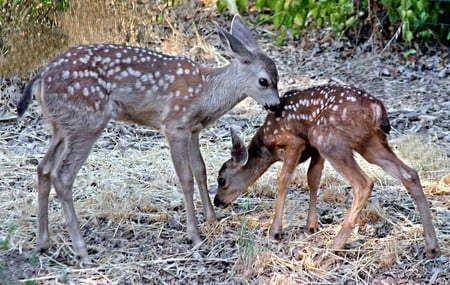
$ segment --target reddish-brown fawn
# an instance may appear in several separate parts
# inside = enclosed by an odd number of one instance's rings
[[[285,93],[281,100],[277,114],[270,113],[251,141],[248,149],[232,129],[232,144],[231,159],[224,163],[218,174],[218,186],[214,204],[219,207],[225,207],[231,203],[252,184],[276,161],[282,161],[283,165],[278,178],[278,188],[275,212],[269,235],[272,239],[280,239],[282,232],[282,218],[288,185],[298,164],[310,158],[310,163],[307,173],[307,182],[310,192],[310,203],[306,225],[307,232],[317,232],[318,224],[316,206],[318,189],[325,159],[350,183],[353,191],[353,199],[351,207],[345,218],[341,228],[334,240],[332,248],[336,250],[344,248],[361,211],[365,207],[373,187],[373,182],[358,165],[354,157],[354,152],[358,153],[369,162],[377,165],[400,180],[416,202],[424,230],[426,249],[428,258],[438,257],[440,251],[426,197],[423,192],[417,172],[406,165],[394,154],[388,143],[386,134],[391,130],[387,113],[382,102],[364,91],[348,86],[343,87],[331,85],[327,85],[303,90],[292,90]]]
[[[99,44],[74,47],[64,52],[39,71],[38,75],[31,79],[17,108],[19,117],[24,114],[34,94],[40,104],[44,117],[51,124],[52,135],[48,150],[38,167],[38,221],[37,244],[40,251],[50,248],[48,225],[48,204],[50,188],[54,187],[66,218],[74,252],[82,263],[90,263],[85,242],[80,231],[73,203],[72,186],[78,171],[87,158],[94,143],[111,119],[140,124],[153,128],[164,134],[168,143],[173,164],[183,192],[187,216],[187,236],[195,244],[201,243],[193,200],[195,178],[200,193],[205,220],[216,221],[216,216],[208,195],[205,165],[199,147],[199,132],[248,96],[269,109],[279,105],[277,66],[261,49],[239,16],[234,16],[231,26],[231,34],[217,26],[221,43],[234,59],[229,65],[217,68],[202,67],[186,58],[166,55],[141,48],[122,45]]]

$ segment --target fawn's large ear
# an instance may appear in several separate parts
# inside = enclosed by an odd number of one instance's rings
[[[248,151],[242,139],[237,135],[235,130],[231,127],[230,130],[232,141],[231,157],[233,162],[242,166],[246,164],[248,159]]]
[[[251,32],[244,23],[242,19],[239,15],[235,15],[232,21],[231,26],[231,34],[243,44],[251,51],[259,50],[260,49],[258,44],[255,40]]]
[[[216,22],[216,28],[218,32],[223,47],[233,56],[240,60],[241,62],[245,62],[249,61],[252,56],[252,54],[251,50],[246,47],[246,45],[237,38],[231,34],[219,27]]]

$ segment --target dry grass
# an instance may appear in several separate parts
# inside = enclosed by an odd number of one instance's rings
[[[56,19],[57,25],[52,28],[37,26],[12,28],[0,36],[8,50],[0,55],[0,75],[8,76],[28,73],[43,65],[56,55],[70,46],[81,44],[102,43],[115,43],[141,46],[169,54],[179,54],[189,52],[190,56],[196,58],[200,57],[205,60],[214,58],[215,52],[198,33],[197,28],[179,21],[176,19],[194,17],[189,15],[194,9],[173,4],[169,1],[156,0],[152,1],[118,0],[75,0],[70,2],[69,9]],[[206,7],[204,13],[208,16],[210,8]],[[195,42],[191,42],[191,38],[196,38]]]
[[[110,123],[79,173],[74,186],[75,205],[90,255],[96,263],[95,268],[81,269],[77,267],[60,205],[52,191],[49,215],[52,246],[47,256],[35,253],[36,239],[36,165],[45,152],[49,133],[47,124],[41,120],[39,109],[34,101],[25,118],[18,121],[0,122],[0,257],[0,276],[6,284],[31,280],[39,284],[314,284],[414,284],[418,283],[443,284],[450,278],[449,179],[450,166],[445,151],[420,137],[394,141],[395,149],[404,161],[418,169],[425,185],[443,254],[442,258],[431,261],[424,259],[424,241],[414,202],[397,181],[378,169],[361,161],[362,166],[377,183],[369,202],[361,217],[361,222],[353,233],[347,249],[335,254],[328,249],[348,209],[351,196],[348,186],[326,163],[319,194],[319,232],[311,235],[304,234],[309,197],[305,182],[306,163],[300,166],[291,186],[284,221],[284,235],[281,242],[274,242],[266,237],[271,222],[276,194],[276,176],[282,164],[276,164],[251,187],[249,195],[239,198],[232,208],[216,211],[220,220],[216,224],[200,223],[200,230],[205,242],[195,249],[186,240],[184,203],[164,138],[157,133],[139,126],[130,126],[120,123]],[[168,28],[166,36],[149,26],[155,19],[132,5],[135,1],[100,1],[88,0],[82,9],[74,9],[82,2],[74,1],[73,10],[61,22],[61,26],[73,31],[68,34],[68,42],[110,41],[148,45],[170,52],[180,49],[195,57],[212,59],[217,55],[200,36],[195,43],[184,40],[187,31],[179,27],[173,15],[160,24]],[[250,100],[246,100],[202,133],[201,147],[207,167],[208,185],[214,185],[218,168],[229,156],[230,142],[227,127],[234,124],[242,129],[242,135],[247,143],[264,118],[264,112]],[[18,83],[2,83],[2,118],[13,118],[14,94],[19,93]],[[196,192],[195,199],[198,217],[202,220],[200,200]],[[87,11],[105,19],[101,22],[91,19]],[[130,16],[122,14],[127,8],[137,13]],[[109,11],[101,10],[111,4],[116,4]],[[149,23],[136,20],[144,15]]]
[[[319,206],[320,232],[306,236],[303,231],[308,203],[308,191],[293,183],[284,220],[285,235],[281,242],[273,242],[266,237],[274,205],[274,194],[264,194],[264,190],[275,192],[279,166],[275,165],[252,187],[251,194],[240,198],[231,209],[218,210],[220,221],[215,225],[201,224],[201,231],[206,241],[198,248],[193,248],[186,242],[184,205],[164,139],[156,133],[137,126],[130,127],[119,123],[111,123],[94,148],[87,162],[80,171],[74,187],[74,197],[78,214],[90,253],[98,266],[90,269],[77,269],[64,220],[56,197],[52,194],[49,215],[52,245],[48,255],[35,254],[36,196],[35,165],[45,151],[47,126],[32,121],[33,115],[8,129],[9,137],[2,135],[0,156],[1,187],[0,196],[2,210],[0,217],[4,222],[1,227],[0,240],[7,240],[7,248],[3,249],[3,258],[12,259],[25,273],[20,278],[30,278],[44,284],[110,284],[133,283],[171,284],[176,283],[255,284],[297,284],[354,282],[360,284],[385,284],[386,280],[412,280],[423,282],[432,278],[432,268],[448,267],[448,258],[432,262],[424,259],[424,244],[421,227],[411,199],[398,184],[383,185],[377,184],[369,205],[362,214],[362,223],[353,232],[349,248],[338,254],[327,251],[348,208],[349,191],[341,180],[328,178],[322,181]],[[245,118],[253,119],[255,124],[262,118],[258,107],[251,109],[244,103],[204,133],[202,149],[209,173],[208,184],[214,185],[214,176],[222,161],[227,160],[230,143],[228,136],[220,137],[224,122],[248,122]],[[448,230],[448,193],[440,196],[429,195],[444,256],[449,256],[450,234]],[[245,126],[242,135],[248,142],[254,130]],[[440,271],[436,276],[438,284],[442,284],[447,273]],[[337,176],[327,165],[325,177]],[[304,178],[304,170],[299,168],[297,182]],[[200,198],[196,196],[197,209],[201,218]],[[21,263],[17,256],[27,257]],[[426,151],[418,146],[417,152]],[[212,139],[216,143],[205,143]]]

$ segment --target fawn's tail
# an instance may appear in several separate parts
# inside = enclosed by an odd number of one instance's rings
[[[383,103],[379,102],[378,102],[371,104],[372,111],[374,112],[375,122],[379,125],[381,129],[384,133],[389,134],[391,127],[386,109]]]
[[[17,105],[17,111],[18,117],[21,117],[24,113],[28,107],[32,99],[32,94],[33,86],[34,84],[37,79],[40,79],[40,76],[36,76],[32,79],[31,79],[25,88],[24,92],[20,100]]]

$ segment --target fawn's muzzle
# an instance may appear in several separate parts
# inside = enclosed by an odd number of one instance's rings
[[[282,106],[279,104],[275,105],[265,105],[264,108],[270,112],[271,112],[275,113],[276,117],[280,117],[281,116]]]
[[[225,204],[222,200],[217,197],[219,196],[215,196],[214,200],[213,202],[216,207],[220,208],[224,208],[228,205],[226,204]]]

